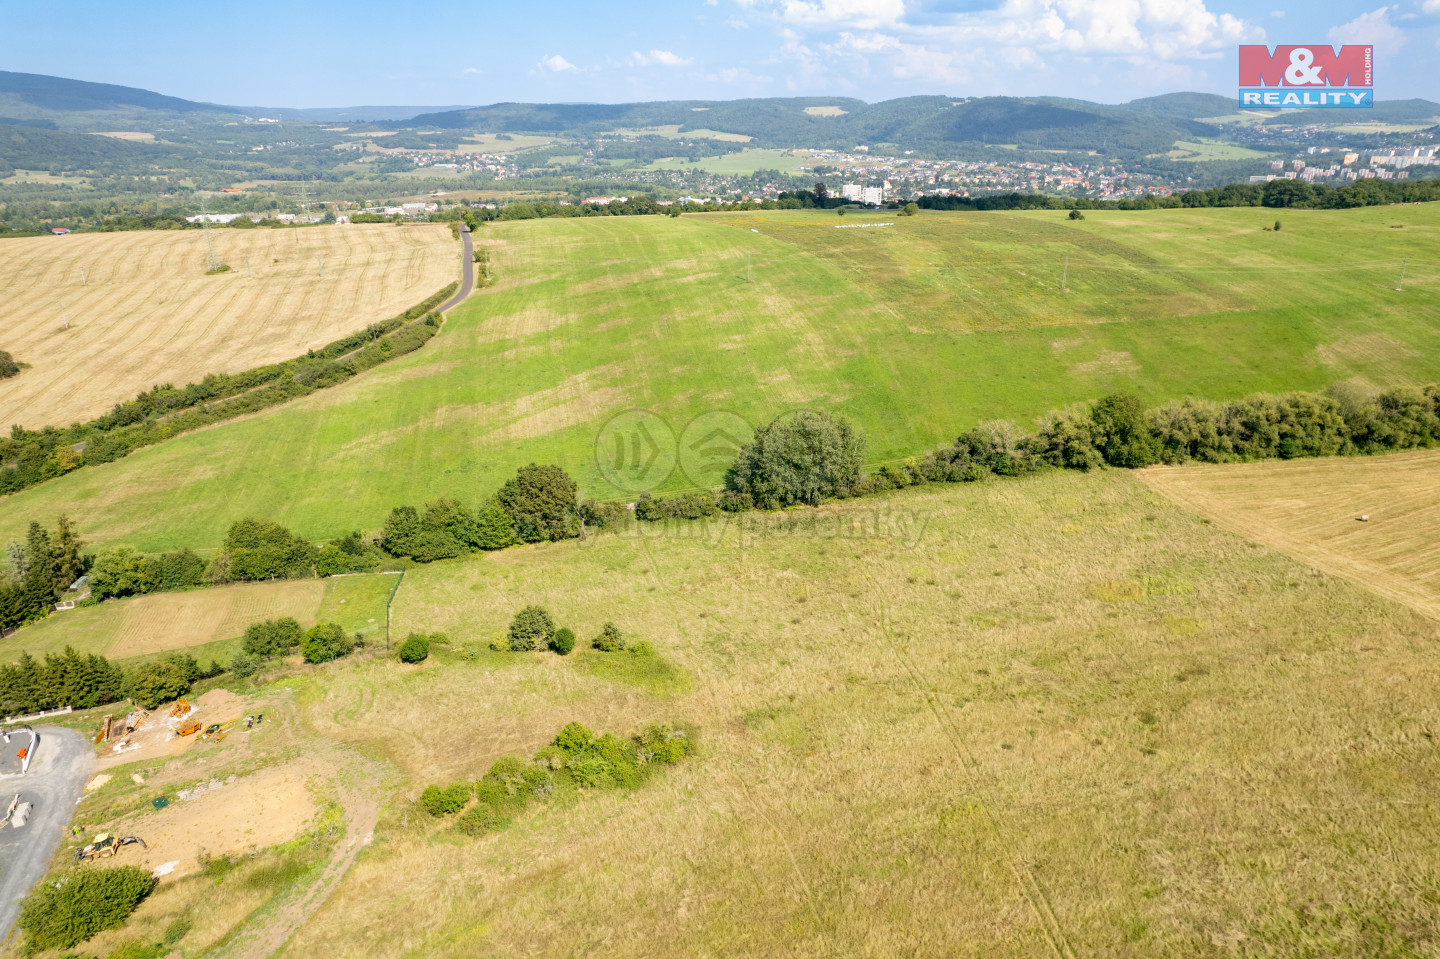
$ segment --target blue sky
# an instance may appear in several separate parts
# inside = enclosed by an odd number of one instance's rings
[[[627,2],[444,0],[281,2],[263,0],[232,6],[160,0],[119,3],[109,0],[0,0],[6,42],[0,68],[136,86],[183,97],[227,104],[306,107],[372,104],[479,104],[503,101],[597,101],[839,94],[872,101],[913,94],[978,95],[1063,95],[1112,102],[1185,89],[1234,94],[1237,44],[1243,43],[1366,42],[1376,44],[1378,98],[1440,97],[1440,1],[1255,0],[631,0]]]

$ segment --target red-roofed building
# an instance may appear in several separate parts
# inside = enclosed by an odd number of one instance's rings
[[[69,228],[59,227],[51,227],[50,232],[54,235],[66,235],[71,232]]]

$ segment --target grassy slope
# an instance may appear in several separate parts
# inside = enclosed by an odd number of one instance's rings
[[[270,516],[317,538],[380,524],[390,506],[449,494],[473,501],[491,492],[520,462],[561,462],[592,496],[616,496],[594,468],[593,437],[609,415],[634,406],[653,409],[678,428],[705,409],[731,409],[757,424],[799,405],[835,407],[864,426],[875,462],[921,451],[988,417],[1030,418],[1115,388],[1135,388],[1151,403],[1190,394],[1223,399],[1262,389],[1317,388],[1352,376],[1383,385],[1440,378],[1440,289],[1433,264],[1440,245],[1440,205],[1281,214],[1282,232],[1262,231],[1278,217],[1273,210],[1092,213],[1076,224],[1055,213],[844,217],[806,213],[520,222],[488,225],[478,242],[491,248],[499,282],[453,312],[442,335],[425,349],[354,382],[260,416],[179,438],[115,464],[78,473],[0,502],[0,539],[20,536],[28,519],[71,511],[93,543],[125,541],[144,549],[215,545],[230,522],[246,515]],[[1404,256],[1411,260],[1404,294],[1391,289]],[[894,222],[883,229],[834,229],[861,222]],[[1067,257],[1070,291],[1058,290]]]
[[[701,725],[703,755],[637,791],[539,807],[506,832],[480,842],[461,839],[399,799],[348,879],[284,955],[572,955],[587,942],[614,956],[1050,955],[1043,926],[1080,956],[1411,955],[1435,948],[1432,844],[1440,829],[1440,769],[1428,737],[1439,676],[1433,623],[1218,529],[1166,502],[1126,474],[1060,475],[906,494],[821,512],[861,526],[858,538],[768,534],[611,537],[442,564],[410,574],[395,611],[400,629],[445,629],[458,643],[483,645],[520,604],[541,600],[585,637],[611,616],[697,677],[692,686],[661,695],[589,677],[580,656],[464,654],[417,669],[352,662],[318,676],[305,718],[320,736],[381,753],[406,779],[405,798],[431,783],[479,774],[498,753],[530,754],[569,719],[617,731],[672,716]],[[927,518],[919,546],[863,532],[876,511]]]

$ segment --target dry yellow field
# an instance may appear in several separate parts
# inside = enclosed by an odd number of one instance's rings
[[[1152,488],[1228,530],[1280,551],[1331,574],[1341,576],[1436,619],[1440,619],[1440,450],[1377,457],[1313,459],[1215,466],[1209,465],[1152,468],[1139,474]]]
[[[251,623],[288,615],[307,625],[317,620],[326,591],[328,581],[314,579],[237,585],[183,592],[152,594],[54,614],[0,642],[0,660],[10,661],[24,651],[36,656],[59,651],[68,645],[83,653],[96,653],[115,659],[195,647],[240,636]]]
[[[399,228],[389,225],[348,225],[291,229],[213,230],[217,254],[232,272],[206,277],[206,241],[201,231],[109,233],[6,240],[0,260],[0,346],[33,368],[0,384],[0,422],[36,428],[88,419],[156,384],[195,382],[209,373],[235,372],[292,357],[413,306],[459,277],[461,251],[445,225],[414,225]]]

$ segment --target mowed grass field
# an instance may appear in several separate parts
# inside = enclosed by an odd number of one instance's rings
[[[1172,500],[1241,535],[1282,551],[1331,574],[1345,577],[1440,621],[1440,450],[1357,459],[1325,459],[1245,464],[1151,468],[1138,474],[1145,482]]]
[[[197,382],[209,373],[236,372],[292,357],[403,311],[459,278],[460,248],[444,225],[324,225],[297,229],[213,230],[215,250],[232,272],[206,277],[206,238],[201,231],[155,231],[26,238],[6,242],[0,255],[0,346],[32,366],[23,375],[0,382],[0,422],[35,429],[89,419],[157,384]]]
[[[68,510],[93,544],[125,542],[146,550],[219,544],[229,523],[246,516],[274,518],[317,540],[381,525],[391,507],[446,495],[476,502],[526,462],[559,463],[576,476],[586,496],[632,496],[604,481],[595,460],[596,433],[618,412],[643,407],[663,418],[675,434],[702,412],[725,409],[756,425],[797,407],[830,408],[851,418],[867,433],[872,463],[918,454],[987,418],[1012,418],[1027,426],[1049,410],[1126,388],[1155,404],[1188,395],[1219,399],[1354,380],[1384,386],[1440,379],[1440,204],[1328,212],[1249,209],[1090,213],[1073,223],[1062,212],[840,217],[811,212],[529,221],[488,224],[476,244],[489,249],[496,282],[450,313],[443,332],[424,349],[350,383],[253,418],[190,434],[97,469],[86,469],[0,502],[0,539],[22,538],[26,523]],[[674,472],[664,490],[720,482],[724,463],[718,459],[694,478]],[[1403,293],[1393,289],[1408,256]]]
[[[150,594],[57,613],[0,641],[0,659],[13,662],[23,651],[38,657],[71,646],[82,654],[95,653],[114,659],[129,659],[185,649],[204,661],[213,658],[227,663],[245,629],[254,622],[289,616],[307,627],[321,620],[336,622],[347,631],[384,642],[385,607],[398,579],[396,575],[379,574],[235,585],[181,592]]]
[[[592,539],[441,563],[409,573],[396,605],[396,630],[446,630],[453,645],[417,668],[362,655],[260,693],[311,741],[295,744],[306,756],[341,747],[383,763],[385,809],[374,837],[334,894],[286,946],[281,956],[573,956],[591,949],[612,957],[949,956],[1417,956],[1440,948],[1434,845],[1440,838],[1440,761],[1432,741],[1440,683],[1440,646],[1433,620],[1231,533],[1169,502],[1126,472],[1102,471],[914,491],[812,511]],[[701,752],[631,793],[601,792],[531,808],[504,831],[473,841],[412,805],[425,786],[478,775],[500,754],[530,755],[570,720],[621,733],[670,718],[698,726]],[[587,641],[608,618],[655,647],[686,681],[662,687],[595,675],[590,663],[604,654],[492,654],[484,646],[522,604],[542,602]],[[209,934],[226,900],[163,887],[132,921],[134,936],[181,903]]]

